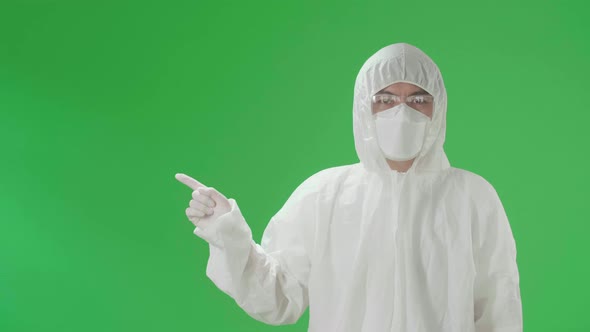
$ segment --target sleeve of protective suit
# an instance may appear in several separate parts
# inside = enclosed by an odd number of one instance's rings
[[[506,214],[502,204],[494,188],[486,182],[486,187],[480,190],[481,198],[477,213],[478,221],[475,225],[474,240],[474,260],[476,271],[474,290],[474,315],[476,332],[523,332],[522,309],[519,281],[519,273],[516,258],[517,254],[515,240]]]
[[[318,189],[311,176],[295,190],[284,205],[271,219],[264,232],[260,245],[254,242],[251,231],[234,199],[230,199],[231,211],[221,216],[213,223],[204,228],[197,226],[194,233],[208,242],[210,254],[206,270],[206,274],[218,288],[233,298],[240,307],[253,318],[271,325],[283,325],[295,323],[309,306],[307,284],[310,267],[309,248],[313,235],[315,194],[313,189]]]

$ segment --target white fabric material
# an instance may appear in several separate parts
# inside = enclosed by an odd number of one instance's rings
[[[391,160],[402,161],[410,160],[418,155],[422,147],[427,130],[427,126],[430,122],[430,118],[421,112],[410,107],[407,104],[403,103],[394,107],[379,112],[374,115],[375,124],[377,139],[379,145],[385,157]]]
[[[295,323],[309,306],[310,311],[309,332],[500,332],[522,332],[522,315],[515,241],[502,204],[493,186],[480,176],[468,171],[451,167],[443,149],[445,134],[447,96],[439,69],[429,57],[417,48],[404,42],[383,47],[367,60],[357,76],[354,92],[353,123],[355,146],[360,162],[326,169],[313,174],[298,186],[281,209],[271,218],[259,245],[252,238],[252,234],[234,199],[230,199],[232,209],[207,227],[196,227],[195,234],[209,242],[210,256],[206,270],[207,276],[253,318],[274,325]],[[399,173],[389,168],[378,146],[371,111],[370,96],[388,85],[402,81],[418,85],[435,97],[433,117],[423,147],[413,165],[406,173]]]

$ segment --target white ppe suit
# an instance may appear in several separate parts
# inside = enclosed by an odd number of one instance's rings
[[[272,325],[295,323],[309,306],[310,311],[308,332],[522,332],[523,326],[515,241],[503,206],[494,188],[483,177],[468,171],[451,167],[443,149],[445,136],[447,96],[441,74],[435,63],[419,49],[406,43],[397,43],[382,48],[366,61],[357,76],[354,88],[353,127],[355,146],[360,162],[326,169],[315,173],[298,186],[281,209],[271,218],[259,246],[253,239],[251,231],[234,199],[230,198],[231,210],[209,225],[196,227],[194,233],[209,243],[210,256],[206,270],[207,276],[253,318]],[[419,86],[434,96],[434,110],[422,149],[409,170],[403,173],[390,169],[377,143],[370,99],[372,95],[395,82],[406,82]]]

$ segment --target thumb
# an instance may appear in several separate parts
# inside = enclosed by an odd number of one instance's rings
[[[195,179],[185,174],[181,173],[177,173],[175,176],[176,179],[190,188],[194,190],[201,187],[206,187],[206,186]]]
[[[212,198],[216,201],[226,201],[228,200],[223,194],[218,191],[213,187],[209,187],[205,189],[205,194],[209,195]]]

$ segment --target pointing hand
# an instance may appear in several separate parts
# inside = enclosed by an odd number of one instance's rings
[[[192,198],[189,203],[189,207],[185,211],[188,218],[195,226],[205,227],[222,215],[230,211],[231,207],[229,200],[222,194],[212,187],[207,187],[198,181],[187,175],[182,173],[177,173],[175,176],[176,179],[193,190],[192,194]]]

